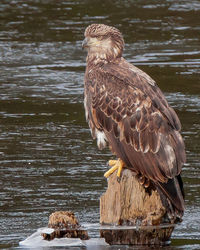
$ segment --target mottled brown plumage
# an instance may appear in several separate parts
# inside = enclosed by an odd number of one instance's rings
[[[97,138],[97,144],[100,149],[104,148],[107,142],[113,153],[125,163],[126,167],[143,176],[150,180],[162,194],[170,200],[175,209],[182,214],[184,210],[183,192],[182,181],[180,176],[181,168],[185,161],[185,153],[184,144],[180,132],[181,127],[180,122],[174,110],[170,107],[163,94],[153,79],[144,72],[126,61],[122,56],[124,45],[123,37],[117,28],[101,24],[92,24],[85,30],[85,38],[83,45],[88,51],[86,72],[85,75],[85,103],[86,118],[89,124],[93,138]]]

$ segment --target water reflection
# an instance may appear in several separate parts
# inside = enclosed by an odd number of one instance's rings
[[[99,223],[99,197],[106,188],[106,181],[103,177],[107,162],[111,155],[108,150],[98,151],[95,144],[92,140],[85,120],[83,106],[83,80],[86,54],[81,49],[81,43],[85,27],[91,23],[97,22],[115,25],[123,32],[126,43],[125,58],[147,72],[157,81],[170,103],[176,110],[182,122],[183,132],[187,150],[187,163],[183,169],[183,178],[185,183],[186,197],[186,211],[183,222],[174,230],[172,245],[169,249],[177,249],[186,248],[197,249],[199,245],[200,229],[197,222],[199,216],[200,202],[199,164],[200,152],[199,140],[200,132],[200,83],[199,79],[200,67],[200,41],[198,37],[200,6],[198,1],[157,1],[114,1],[71,1],[58,1],[50,0],[38,1],[28,0],[10,1],[2,0],[0,6],[1,19],[0,26],[0,154],[1,183],[0,200],[0,247],[4,249],[10,247],[34,232],[38,228],[47,225],[49,214],[56,210],[73,210],[79,217],[81,223]],[[94,231],[92,236],[98,237],[98,231]]]

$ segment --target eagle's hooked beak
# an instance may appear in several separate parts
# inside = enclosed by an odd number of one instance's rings
[[[82,43],[82,49],[87,48],[88,48],[88,38],[85,38]]]

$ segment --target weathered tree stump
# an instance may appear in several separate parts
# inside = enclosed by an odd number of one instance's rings
[[[119,225],[113,229],[101,229],[100,232],[101,237],[104,237],[107,243],[112,244],[163,244],[169,241],[172,232],[174,228],[174,224],[161,224],[166,220],[167,212],[161,201],[159,194],[155,188],[150,188],[146,189],[139,183],[137,178],[132,171],[127,169],[123,170],[120,183],[117,180],[116,172],[111,175],[108,180],[108,187],[106,193],[103,194],[100,199],[100,223],[103,225]],[[130,226],[130,229],[126,227],[123,230],[123,226]],[[122,226],[120,230],[120,225]]]
[[[169,244],[171,235],[173,231],[174,227],[173,223],[172,225],[162,226],[141,226],[137,228],[137,226],[134,230],[133,228],[127,229],[127,227],[123,228],[124,227],[117,229],[118,228],[112,229],[101,229],[100,232],[100,236],[105,239],[106,242],[111,245],[161,245],[165,245]]]
[[[65,237],[70,238],[80,238],[81,240],[85,240],[89,239],[87,231],[81,228],[81,226],[78,221],[73,212],[67,211],[57,211],[53,213],[52,213],[49,218],[48,228],[54,229],[49,231],[49,233],[42,233],[43,238],[46,240],[52,240],[55,238],[61,238]]]

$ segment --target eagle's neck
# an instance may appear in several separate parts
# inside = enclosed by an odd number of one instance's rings
[[[110,43],[109,46],[105,43],[103,43],[102,46],[97,48],[95,47],[88,50],[87,60],[87,64],[97,65],[101,64],[99,65],[105,64],[116,61],[117,60],[122,57],[123,48],[116,43],[115,45],[113,42],[112,47]]]
[[[105,55],[96,54],[92,53],[90,54],[89,52],[86,60],[88,66],[91,65],[97,65],[102,64],[100,65],[108,63],[108,61]]]

